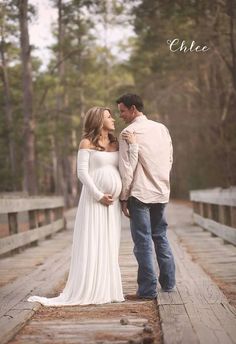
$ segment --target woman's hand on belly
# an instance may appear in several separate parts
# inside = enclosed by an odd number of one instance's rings
[[[104,195],[99,202],[104,205],[107,206],[111,205],[112,204],[113,204],[114,199],[113,199],[111,194],[104,194]]]

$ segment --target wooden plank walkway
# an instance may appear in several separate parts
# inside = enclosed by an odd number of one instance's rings
[[[12,257],[1,259],[0,264],[0,274],[2,282],[0,290],[0,342],[13,344],[46,343],[68,344],[77,343],[85,344],[90,343],[162,343],[166,344],[175,343],[217,343],[221,344],[236,343],[236,309],[230,305],[226,297],[204,270],[196,261],[198,259],[195,254],[194,261],[189,253],[189,247],[197,247],[198,239],[196,227],[191,224],[191,209],[175,202],[168,207],[168,216],[170,228],[169,235],[175,256],[177,269],[177,287],[175,292],[165,293],[159,290],[158,304],[154,301],[128,301],[118,304],[91,306],[79,306],[59,308],[45,308],[36,303],[32,304],[25,301],[29,294],[37,294],[54,296],[62,289],[66,278],[69,262],[74,211],[70,211],[68,215],[70,230],[57,234],[53,239],[41,242],[38,247],[32,248]],[[136,274],[137,266],[132,253],[132,243],[127,221],[124,221],[122,236],[120,260],[125,295],[135,293],[136,287]],[[220,255],[225,251],[234,253],[228,256],[225,252],[224,258],[234,259],[235,252],[231,245],[222,245]],[[215,238],[210,237],[205,247],[210,243],[211,239],[215,242]],[[217,247],[213,245],[209,251],[217,250]],[[200,241],[206,244],[200,234]],[[19,330],[30,319],[25,327]],[[17,333],[13,340],[9,340]]]
[[[40,243],[40,247],[31,248],[16,256],[3,259],[0,271],[4,276],[12,258],[11,264],[22,259],[22,264],[18,263],[18,268],[27,264],[27,256],[29,261],[33,259],[38,266],[35,271],[31,271],[33,263],[31,261],[27,276],[16,278],[16,274],[5,278],[5,284],[0,290],[1,307],[0,312],[0,343],[7,343],[14,334],[20,333],[10,343],[30,344],[35,343],[64,343],[68,344],[75,343],[115,343],[128,343],[129,340],[138,341],[148,340],[154,343],[161,343],[161,333],[159,329],[158,311],[156,301],[127,302],[93,306],[78,306],[58,308],[45,308],[36,303],[25,302],[29,294],[35,294],[53,296],[58,294],[64,285],[69,264],[72,235],[73,222],[70,221],[69,230],[59,234],[53,239]],[[125,294],[135,293],[137,265],[132,253],[132,243],[129,229],[125,228],[122,235],[120,262],[124,289]],[[30,322],[19,332],[19,329],[31,318]],[[75,212],[71,211],[69,218],[74,218]],[[50,247],[54,254],[50,257]],[[11,279],[12,283],[6,282]],[[35,253],[34,258],[31,256]]]
[[[234,245],[227,243],[221,238],[215,236],[198,226],[191,223],[192,219],[192,212],[191,208],[184,208],[183,205],[178,205],[176,203],[174,209],[172,206],[169,210],[169,217],[171,221],[175,220],[175,223],[170,223],[170,225],[176,234],[181,244],[198,264],[207,272],[225,294],[229,300],[231,305],[236,306],[236,248]],[[184,210],[185,212],[184,222],[182,214]]]
[[[181,205],[177,205],[168,208],[170,229],[169,234],[177,266],[177,291],[174,293],[160,293],[158,303],[164,338],[164,343],[217,343],[221,344],[230,343],[236,343],[236,309],[230,305],[226,297],[219,288],[197,263],[193,261],[191,256],[181,244],[178,232],[184,230],[191,234],[194,227],[191,222],[191,210]]]

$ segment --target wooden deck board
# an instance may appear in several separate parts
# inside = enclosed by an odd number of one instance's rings
[[[194,261],[200,264],[205,271],[217,282],[232,304],[236,307],[236,247],[231,244],[225,244],[223,240],[210,235],[209,239],[207,239],[207,248],[202,249],[206,244],[206,240],[201,235],[203,230],[199,227],[195,226],[186,226],[184,223],[183,226],[176,226],[175,231],[181,243],[192,256]]]
[[[160,310],[160,315],[162,322],[162,326],[164,343],[172,344],[176,343],[187,344],[191,343],[192,344],[199,343],[198,340],[184,306],[183,304],[167,304],[165,305],[160,305],[159,312]]]
[[[153,334],[145,334],[143,331],[145,324],[150,320],[153,328],[155,329],[157,316],[157,310],[155,301],[143,301],[139,302],[129,301],[105,305],[64,307],[58,309],[41,307],[38,303],[28,303],[26,300],[29,294],[36,294],[48,296],[53,292],[58,293],[54,288],[47,288],[48,281],[52,275],[54,280],[54,286],[62,288],[66,278],[62,274],[62,264],[65,271],[68,270],[68,265],[71,247],[68,240],[67,247],[60,252],[54,252],[52,257],[48,256],[47,260],[43,265],[39,265],[36,271],[31,272],[25,277],[22,276],[11,283],[4,286],[0,289],[0,297],[3,301],[1,310],[3,315],[0,319],[0,329],[4,329],[0,335],[2,344],[8,342],[9,338],[19,332],[15,338],[10,342],[19,344],[46,343],[65,343],[69,344],[76,343],[97,343],[97,339],[101,339],[102,344],[106,338],[106,343],[128,343],[129,339],[150,336]],[[136,276],[137,264],[133,255],[132,250],[133,245],[131,240],[130,231],[126,229],[122,236],[120,263],[121,267],[124,292],[130,294],[134,294],[136,290]],[[120,320],[123,316],[128,318],[129,324],[125,325],[121,325]],[[27,319],[27,315],[32,318],[22,331],[18,330],[24,325]],[[160,343],[156,336],[154,343]],[[100,314],[104,314],[105,318],[103,320]],[[50,253],[49,245],[46,250]],[[81,321],[85,316],[86,320]],[[24,268],[23,263],[20,267]],[[61,313],[58,319],[58,313]],[[141,315],[148,316],[146,318]],[[10,299],[9,303],[6,301]]]
[[[85,306],[65,307],[59,309],[42,307],[37,303],[29,303],[25,300],[29,294],[53,295],[62,287],[69,264],[70,246],[70,233],[65,231],[68,235],[64,247],[60,241],[61,232],[54,238],[34,248],[30,248],[17,256],[21,258],[14,269],[8,270],[6,265],[14,261],[14,257],[9,257],[7,261],[0,265],[0,275],[6,275],[0,291],[1,310],[0,327],[0,335],[1,343],[7,343],[14,334],[18,333],[9,344],[54,343],[60,344],[64,343],[71,344],[75,343],[88,344],[103,343],[126,344],[133,338],[142,338],[144,325],[151,322],[153,327],[158,318],[154,310],[156,306],[154,301],[127,301],[122,303],[94,306]],[[158,289],[158,307],[160,315],[164,344],[201,344],[210,343],[229,344],[236,343],[236,310],[229,303],[226,297],[215,283],[197,262],[205,262],[205,269],[211,269],[215,274],[233,285],[234,281],[234,263],[236,259],[236,249],[231,245],[224,245],[222,240],[218,240],[191,223],[191,209],[176,204],[169,206],[168,215],[170,226],[168,234],[175,257],[177,281],[176,291],[166,293]],[[136,278],[137,264],[132,252],[133,247],[127,222],[124,219],[121,245],[120,258],[124,294],[134,294],[136,290]],[[119,319],[126,315],[129,320],[129,325],[121,325]],[[49,276],[54,276],[54,286],[48,286]],[[32,317],[27,325],[20,331],[18,330]],[[155,318],[150,318],[150,310],[155,313]],[[34,260],[27,265],[27,258]],[[55,245],[51,252],[51,247],[55,240]],[[36,271],[31,271],[35,263]],[[154,339],[154,343],[160,343],[160,337],[158,342]],[[27,273],[25,277],[22,272]]]
[[[184,343],[201,343],[199,344],[212,343],[227,344],[236,342],[236,318],[226,297],[218,287],[196,262],[192,260],[192,257],[182,245],[183,236],[178,236],[179,232],[185,228],[185,233],[189,233],[185,237],[186,242],[193,237],[192,241],[196,248],[196,243],[199,239],[206,247],[205,235],[195,235],[196,231],[202,232],[195,227],[191,237],[190,232],[192,228],[189,224],[190,220],[190,212],[184,207],[179,206],[175,207],[169,207],[169,213],[171,229],[169,231],[169,237],[175,258],[177,270],[176,271],[177,282],[176,291],[169,293],[159,293],[158,301],[162,326],[164,341],[165,344]],[[214,238],[210,237],[207,241],[208,248],[213,239],[214,243],[211,248],[213,253],[217,246],[222,244],[221,240],[214,241]],[[220,247],[221,251],[228,252],[226,247]],[[205,249],[206,253],[212,251]],[[219,311],[223,308],[224,312]],[[185,216],[182,215],[185,211]]]

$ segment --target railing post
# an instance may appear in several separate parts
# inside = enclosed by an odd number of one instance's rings
[[[199,214],[199,203],[197,202],[193,202],[193,209],[195,214]]]
[[[212,219],[217,222],[219,222],[219,208],[217,204],[211,204],[212,214]]]
[[[220,223],[225,224],[225,219],[224,206],[222,205],[220,205],[218,206],[219,210],[219,221]]]
[[[224,224],[228,226],[231,226],[232,221],[231,218],[231,211],[230,206],[225,206],[223,207],[224,209],[224,222],[225,220]]]
[[[44,209],[44,224],[47,225],[51,223],[52,221],[52,210],[50,209]],[[50,234],[46,236],[47,239],[51,239],[52,238],[52,234]]]
[[[207,211],[209,220],[210,219],[213,219],[213,217],[212,204],[207,204],[207,209],[208,207]]]
[[[44,217],[44,212],[43,214],[42,210],[36,210],[37,228],[38,227],[44,226],[43,225],[45,220]]]
[[[17,217],[17,213],[8,213],[8,219],[9,227],[9,231],[10,235],[18,233],[18,226]]]
[[[227,189],[218,188],[205,190],[196,190],[190,191],[190,198],[193,203],[194,212],[197,212],[197,204],[199,204],[199,215],[194,217],[194,222],[200,225],[204,229],[210,231],[213,236],[218,236],[222,238],[224,242],[228,242],[232,243],[236,246],[236,187],[234,186]]]
[[[64,205],[63,197],[29,197],[21,198],[15,197],[17,198],[6,198],[0,199],[0,215],[5,217],[2,225],[6,227],[5,221],[7,224],[7,233],[0,238],[0,255],[3,255],[11,251],[19,251],[30,245],[36,245],[44,238],[52,235],[65,227],[65,220],[63,215]],[[27,212],[27,230],[24,228],[21,232],[20,221],[22,214]]]
[[[203,203],[201,202],[199,202],[199,215],[203,217],[204,217],[204,212]]]
[[[45,224],[50,224],[52,222],[51,213],[51,209],[45,209],[44,212],[45,220]]]
[[[229,206],[221,205],[219,207],[219,222],[225,225],[230,226],[231,226],[231,213],[230,208]]]
[[[236,228],[236,207],[234,206],[232,206],[231,209],[231,226],[234,228]]]
[[[38,228],[37,217],[37,210],[32,210],[28,212],[29,214],[29,224],[30,230],[32,230],[36,228],[37,226]],[[37,246],[38,244],[38,240],[36,240],[31,243],[31,246]]]
[[[36,216],[35,212],[36,212],[35,210],[31,210],[30,212],[29,210],[29,228],[31,229],[35,229],[37,226]]]
[[[203,217],[206,218],[208,217],[208,204],[204,202],[203,205]]]

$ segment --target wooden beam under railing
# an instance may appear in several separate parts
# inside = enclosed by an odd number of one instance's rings
[[[194,222],[209,231],[213,234],[218,236],[225,240],[225,241],[236,245],[236,187],[234,186],[227,189],[218,188],[202,190],[196,190],[190,191],[190,199],[193,205],[193,216]]]
[[[36,197],[4,197],[0,199],[0,216],[5,216],[8,229],[8,234],[0,238],[0,255],[2,255],[25,246],[32,243],[37,244],[38,240],[49,237],[54,233],[64,228],[65,228],[64,207],[64,201],[63,197],[52,196],[54,197],[34,196]],[[18,217],[20,213],[26,213],[28,218],[27,225],[27,229],[20,233]],[[1,230],[1,223],[0,228]]]

